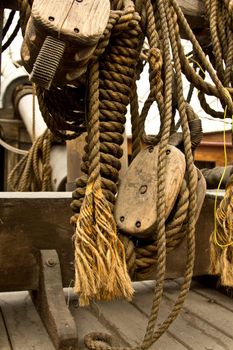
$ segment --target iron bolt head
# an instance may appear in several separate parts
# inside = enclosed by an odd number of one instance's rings
[[[54,267],[56,265],[56,261],[53,261],[55,260],[51,258],[47,260],[46,265],[49,267]]]
[[[147,185],[142,185],[140,188],[139,192],[141,193],[139,194],[145,194],[147,191]]]

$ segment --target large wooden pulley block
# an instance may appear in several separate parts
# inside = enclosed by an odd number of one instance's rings
[[[127,234],[141,238],[149,238],[155,233],[157,218],[157,200],[158,196],[157,192],[158,174],[158,158],[159,146],[153,147],[151,146],[140,152],[131,164],[125,176],[122,180],[120,185],[115,208],[115,217],[118,227]],[[163,165],[166,167],[165,194],[165,219],[169,216],[180,190],[185,173],[186,165],[184,154],[174,146],[168,145],[166,152],[166,164]]]
[[[100,38],[103,34],[108,22],[110,13],[110,4],[109,0],[34,0],[30,18],[28,22],[24,39],[21,51],[22,60],[26,69],[31,75],[31,80],[48,89],[52,84],[57,85],[73,82],[86,71],[87,64],[95,49]]]

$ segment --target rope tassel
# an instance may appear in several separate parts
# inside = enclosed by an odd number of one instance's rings
[[[91,300],[98,300],[102,299],[107,300],[123,297],[129,300],[132,298],[133,290],[126,266],[124,249],[123,245],[118,238],[116,232],[116,226],[109,206],[103,195],[99,180],[92,186],[88,183],[86,194],[76,226],[76,231],[74,239],[75,243],[75,254],[76,276],[75,290],[80,296],[79,302],[81,306],[88,305]]]
[[[110,207],[101,187],[100,162],[99,121],[99,95],[98,91],[99,83],[98,62],[94,62],[90,67],[90,76],[89,92],[90,96],[88,132],[89,155],[89,177],[84,198],[76,224],[76,231],[74,236],[75,252],[75,265],[76,277],[74,290],[80,297],[79,302],[81,306],[87,305],[93,300],[110,300],[123,297],[131,301],[133,290],[130,278],[127,271],[124,247],[117,235],[117,228]]]
[[[210,237],[210,274],[220,275],[220,280],[222,285],[230,287],[233,287],[233,268],[232,270],[233,262],[233,179],[232,175],[231,175],[227,185],[224,197],[219,204],[218,209],[217,206],[218,193],[220,188],[227,170],[227,160],[226,137],[225,119],[227,116],[227,107],[225,107],[224,116],[224,129],[223,133],[224,149],[224,170],[221,177],[217,190],[214,205],[214,228],[213,232]]]
[[[232,267],[233,263],[233,201],[232,193],[233,195],[233,184],[231,178],[231,182],[227,187],[225,195],[222,201],[220,202],[219,207],[216,211],[215,216],[215,220],[214,231],[210,238],[210,248],[211,258],[210,273],[216,275],[220,275],[221,284],[229,287],[233,287],[233,271]]]

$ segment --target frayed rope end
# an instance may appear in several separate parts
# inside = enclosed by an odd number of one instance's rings
[[[91,301],[106,300],[112,300],[122,298],[131,300],[134,292],[130,278],[127,269],[125,257],[124,247],[117,235],[117,231],[116,224],[107,201],[104,196],[101,188],[99,185],[97,188],[87,189],[87,190],[76,225],[76,231],[74,235],[75,255],[75,266],[76,276],[74,290],[79,296],[79,302],[80,306],[87,306]]]

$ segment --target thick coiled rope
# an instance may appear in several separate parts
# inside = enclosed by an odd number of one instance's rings
[[[112,26],[116,23],[118,15],[113,13],[109,21],[109,25],[113,28],[111,43],[101,59],[99,76],[100,80],[100,89],[99,93],[100,103],[100,162],[103,191],[112,209],[115,203],[115,196],[117,192],[117,185],[119,176],[120,164],[120,159],[123,154],[121,147],[123,140],[125,117],[127,111],[126,107],[129,102],[130,89],[133,80],[135,67],[139,54],[139,48],[138,38],[140,34],[140,27],[134,25],[138,22],[139,18],[131,16],[130,13],[122,16],[119,25]],[[83,175],[77,182],[77,188],[73,194],[72,209],[79,214],[81,203],[85,193],[85,188],[87,176]],[[88,145],[86,145],[83,160],[81,168],[84,173],[88,174],[88,163],[87,159]],[[133,28],[130,33],[128,22],[132,22],[131,27]],[[118,29],[122,35],[117,36]],[[129,49],[125,46],[129,46]]]
[[[50,153],[54,136],[47,129],[33,144],[31,148],[27,154],[19,161],[9,174],[8,179],[8,183],[11,190],[14,191],[26,192],[29,191],[52,191],[52,182],[51,175],[52,171],[50,163]]]
[[[82,134],[86,129],[85,122],[84,107],[78,103],[74,106],[71,104],[69,104],[69,99],[66,98],[66,93],[65,89],[58,90],[52,89],[49,93],[44,89],[38,86],[37,85],[36,90],[39,105],[41,113],[48,128],[55,136],[61,140],[70,140],[76,138]],[[63,107],[58,103],[55,104],[51,101],[58,100],[63,101]],[[81,92],[79,96],[80,101],[83,97],[83,92]],[[73,88],[73,90],[78,90],[78,88]],[[76,109],[80,110],[77,114]]]
[[[98,102],[98,125],[94,124],[88,131],[86,153],[83,158],[82,170],[90,175],[78,181],[83,185],[87,181],[84,200],[80,209],[80,193],[78,189],[74,193],[75,200],[71,205],[79,212],[76,224],[76,232],[74,236],[76,248],[76,269],[78,276],[76,289],[80,296],[81,304],[87,304],[90,300],[102,298],[107,300],[121,296],[131,299],[133,290],[125,266],[124,247],[116,235],[116,225],[111,210],[114,204],[120,167],[120,161],[106,149],[105,153],[101,151],[100,145],[98,155],[92,154],[97,141],[91,134],[98,131],[98,142],[109,143],[118,150],[123,141],[126,107],[129,102],[130,87],[133,80],[135,66],[139,55],[138,38],[140,34],[139,17],[131,4],[121,15],[114,18],[115,24],[112,28],[111,43],[102,56],[103,60],[94,64],[99,68],[97,81],[93,82],[93,85],[98,83],[98,95],[92,96],[93,101]],[[93,270],[93,263],[88,265],[85,257],[89,256],[89,250],[93,259],[97,259],[94,265],[98,267],[100,263],[96,257],[102,256],[104,262],[97,272]],[[99,169],[98,187],[90,187],[89,183],[92,178],[92,173]],[[85,266],[85,273],[80,274],[79,267]],[[93,106],[91,105],[89,112],[92,119]],[[92,242],[87,243],[87,236],[92,237]],[[96,243],[96,252],[92,249]],[[123,64],[128,71],[122,69]],[[116,36],[119,31],[122,36]],[[114,154],[121,155],[121,151]],[[94,193],[100,193],[100,197],[96,195]],[[103,226],[97,228],[98,223]],[[97,239],[95,244],[95,230]],[[112,79],[114,75],[118,79]],[[92,91],[92,83],[89,87]],[[118,253],[114,252],[117,247]],[[94,199],[87,200],[93,196]],[[85,245],[81,243],[86,241]],[[94,219],[97,214],[98,218]],[[101,236],[103,239],[101,244]]]
[[[124,254],[124,248],[117,235],[116,225],[110,207],[101,187],[100,148],[100,130],[99,115],[100,111],[99,96],[99,64],[96,60],[91,66],[89,70],[89,94],[90,98],[88,128],[88,138],[89,152],[88,156],[89,166],[89,175],[86,187],[85,195],[76,225],[76,231],[74,235],[76,277],[74,290],[79,294],[79,301],[80,305],[86,305],[93,300],[111,300],[118,297],[124,297],[127,299],[131,299],[133,291],[127,271]]]

